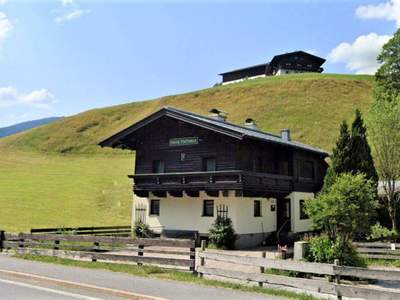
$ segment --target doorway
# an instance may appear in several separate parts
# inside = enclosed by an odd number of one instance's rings
[[[284,198],[282,199],[277,199],[277,230],[281,233],[286,233],[290,231],[291,229],[291,218],[290,199]]]

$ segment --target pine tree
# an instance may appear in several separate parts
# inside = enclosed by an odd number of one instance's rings
[[[350,148],[351,138],[346,121],[343,121],[340,127],[340,134],[336,146],[333,150],[332,163],[332,169],[337,175],[343,173],[347,172],[351,172],[351,165],[350,161],[351,157],[351,150]]]
[[[370,147],[367,140],[367,129],[364,122],[361,112],[357,109],[355,113],[355,118],[352,124],[350,144],[349,143],[350,153],[349,168],[350,172],[354,174],[359,173],[364,173],[367,179],[372,180],[376,186],[378,182],[378,176],[374,164],[372,156]]]
[[[331,185],[335,182],[337,177],[341,174],[346,173],[356,174],[361,173],[365,174],[366,178],[372,180],[376,186],[378,182],[378,176],[374,165],[370,147],[367,140],[367,128],[365,127],[361,112],[357,109],[355,113],[355,118],[352,124],[352,127],[350,133],[347,123],[343,121],[340,128],[340,134],[335,147],[333,150],[333,154],[331,157],[332,164],[328,170],[324,180],[324,185],[322,191],[324,192],[328,191]]]

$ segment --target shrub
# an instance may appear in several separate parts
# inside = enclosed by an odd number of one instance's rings
[[[383,226],[382,226],[379,222],[372,226],[371,227],[371,232],[369,236],[368,237],[369,240],[391,240],[396,238],[398,234],[396,230],[391,230]]]
[[[218,248],[229,249],[234,249],[234,244],[237,238],[230,218],[225,218],[218,216],[209,231],[209,235],[210,241],[213,244]]]
[[[321,263],[334,263],[334,259],[338,259],[341,265],[355,266],[360,267],[365,267],[366,265],[365,261],[360,257],[353,247],[350,242],[344,240],[339,238],[333,241],[326,235],[321,235],[310,239],[309,254],[307,258],[309,261]]]
[[[149,225],[139,221],[135,223],[134,232],[135,236],[138,237],[148,237],[152,235],[152,231],[150,229]]]

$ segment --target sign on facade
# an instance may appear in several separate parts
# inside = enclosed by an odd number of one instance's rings
[[[179,146],[194,145],[199,143],[199,141],[198,137],[184,137],[182,138],[173,138],[169,139],[169,146]]]

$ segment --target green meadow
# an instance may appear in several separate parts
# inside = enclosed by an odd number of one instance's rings
[[[339,124],[343,119],[351,121],[356,107],[367,113],[373,99],[373,77],[364,75],[311,74],[293,75],[262,78],[224,86],[218,86],[198,91],[87,111],[23,133],[0,139],[0,229],[12,231],[24,231],[37,227],[56,227],[114,225],[125,225],[130,223],[132,191],[132,182],[126,177],[133,172],[134,154],[123,150],[102,149],[97,145],[101,140],[143,118],[164,106],[172,106],[206,115],[211,108],[219,108],[229,113],[228,120],[241,125],[247,117],[253,117],[261,129],[278,134],[281,128],[291,128],[293,139],[328,150],[332,148],[339,132]]]
[[[126,176],[132,173],[133,155],[114,155],[110,156],[102,155],[49,155],[38,153],[0,151],[0,229],[10,231],[27,231],[32,228],[49,227],[124,225],[130,225],[131,200],[132,181]]]

